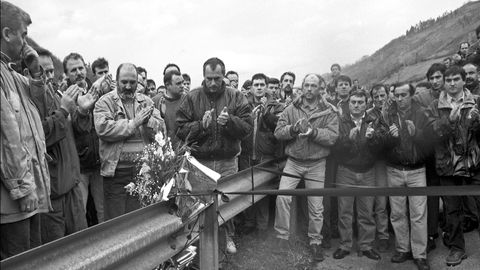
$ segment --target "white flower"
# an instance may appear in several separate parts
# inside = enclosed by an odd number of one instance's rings
[[[148,174],[151,168],[149,167],[147,163],[143,163],[141,168],[138,174],[141,175],[143,175]]]
[[[132,194],[134,189],[135,189],[136,185],[135,187],[135,183],[131,182],[128,185],[124,186],[124,187],[128,193]]]
[[[155,150],[154,155],[158,157],[160,157],[163,161],[163,155],[164,155],[162,147],[159,147]]]
[[[166,144],[165,139],[162,132],[158,132],[155,136],[155,141],[162,147]]]

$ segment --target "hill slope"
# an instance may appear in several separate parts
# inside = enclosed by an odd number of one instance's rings
[[[365,57],[353,64],[343,67],[342,73],[349,75],[352,78],[358,78],[361,83],[370,86],[375,83],[381,82],[388,83],[393,83],[403,81],[418,81],[424,79],[426,71],[432,63],[442,61],[442,59],[455,53],[458,49],[459,44],[463,41],[475,41],[473,33],[480,23],[480,1],[476,1],[467,3],[458,9],[437,18],[421,22],[407,31],[407,33],[393,40],[370,56]]]

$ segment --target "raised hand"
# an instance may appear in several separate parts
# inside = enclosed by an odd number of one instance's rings
[[[212,113],[214,113],[214,109],[210,109],[212,110],[207,110],[204,114],[202,120],[202,125],[204,129],[207,129],[210,125],[212,121]]]
[[[389,132],[393,137],[397,138],[399,135],[399,130],[397,126],[395,125],[397,124],[392,124],[389,128]]]
[[[460,106],[458,106],[451,110],[449,117],[449,119],[452,123],[453,122],[457,121],[460,117]]]
[[[416,130],[415,127],[414,123],[410,120],[406,120],[405,123],[406,123],[408,132],[410,136],[414,136]]]
[[[30,45],[26,44],[22,47],[21,56],[28,69],[30,74],[32,78],[36,79],[40,78],[41,74],[41,68],[39,64],[39,55]]]
[[[313,128],[308,122],[306,129],[306,131],[301,133],[299,133],[299,137],[309,137],[313,135]]]
[[[351,129],[349,134],[349,138],[352,140],[354,140],[359,133],[360,131],[360,127],[355,127]]]
[[[77,102],[79,109],[80,112],[85,114],[88,111],[92,109],[99,96],[98,92],[92,89],[92,90],[87,93],[88,94],[78,96],[77,101]]]
[[[154,108],[153,106],[149,106],[142,109],[140,111],[135,117],[134,120],[136,127],[140,126],[142,124],[147,123],[150,117],[153,112]]]
[[[221,125],[226,125],[228,121],[229,117],[228,111],[227,108],[228,107],[224,107],[221,112],[217,119],[217,123]]]
[[[372,126],[373,124],[373,122],[370,122],[367,127],[365,137],[368,138],[372,138],[373,136],[374,131],[375,131]]]
[[[80,87],[75,84],[68,87],[68,88],[64,93],[61,99],[60,103],[61,107],[71,114],[71,113],[75,111],[77,98],[82,90]]]
[[[297,121],[293,127],[293,131],[297,133],[306,133],[307,131],[307,126],[308,122],[306,118],[302,118],[298,120]]]

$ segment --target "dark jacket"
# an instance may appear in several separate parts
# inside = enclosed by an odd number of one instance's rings
[[[458,176],[471,177],[475,176],[480,178],[480,120],[468,118],[470,110],[475,106],[480,107],[480,98],[471,94],[468,90],[464,90],[465,95],[464,102],[460,110],[460,119],[454,123],[450,122],[449,117],[452,108],[447,99],[447,94],[443,91],[439,98],[433,102],[426,112],[429,119],[429,127],[433,134],[432,138],[436,140],[435,155],[437,174],[441,176]]]
[[[418,168],[424,164],[428,156],[432,151],[432,146],[431,141],[425,134],[425,128],[427,128],[428,120],[424,110],[419,104],[412,100],[411,108],[404,120],[400,120],[396,103],[394,101],[388,108],[383,116],[387,128],[391,126],[394,122],[399,129],[399,136],[396,138],[387,133],[385,140],[386,154],[387,164],[413,168]],[[411,137],[408,132],[405,120],[411,120],[415,126],[415,134]]]
[[[167,131],[167,135],[174,143],[179,141],[177,134],[178,126],[176,120],[176,115],[183,98],[186,96],[184,95],[176,99],[165,95],[158,95],[151,99],[154,103],[155,108],[157,108],[160,112],[161,117],[164,119]]]
[[[366,114],[362,121],[360,132],[353,140],[349,137],[351,129],[356,126],[352,120],[350,114],[343,114],[339,120],[339,137],[335,143],[333,151],[338,163],[355,172],[365,172],[373,168],[378,156],[382,151],[383,140],[387,133],[386,127],[378,118],[376,119],[370,114]],[[370,138],[365,138],[366,131],[369,124],[374,130],[373,136]]]
[[[251,109],[245,96],[238,90],[228,87],[223,83],[221,88],[215,93],[209,93],[204,84],[200,87],[189,92],[183,100],[177,113],[177,121],[178,127],[177,136],[192,147],[192,155],[198,159],[214,160],[229,159],[239,155],[241,149],[239,141],[249,135],[252,129]],[[228,109],[229,119],[225,126],[217,125],[217,118],[225,106]],[[203,129],[202,120],[205,112],[214,108],[211,125],[207,129]]]

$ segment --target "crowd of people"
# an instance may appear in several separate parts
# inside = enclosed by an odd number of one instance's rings
[[[279,182],[279,189],[293,189],[303,180],[305,188],[400,187],[475,185],[480,184],[480,89],[479,50],[464,42],[455,61],[432,64],[426,72],[426,81],[418,83],[400,82],[393,85],[377,84],[367,88],[341,72],[341,65],[331,65],[331,82],[316,73],[306,74],[298,88],[294,87],[297,78],[293,72],[284,72],[279,79],[256,73],[239,88],[239,74],[234,71],[228,71],[220,58],[210,58],[203,65],[202,85],[192,90],[190,75],[182,74],[177,64],[168,64],[163,71],[163,85],[158,87],[144,68],[125,62],[117,68],[115,78],[111,75],[108,61],[104,58],[96,59],[91,66],[93,77],[87,79],[87,66],[81,54],[71,53],[64,58],[62,79],[57,81],[52,54],[44,48],[33,48],[26,43],[27,27],[32,23],[29,14],[6,1],[1,1],[1,237],[0,256],[4,259],[139,208],[139,201],[123,188],[136,176],[135,158],[160,130],[165,133],[177,144],[186,144],[195,158],[224,177],[273,158],[286,156],[286,164]],[[332,238],[339,237],[340,243],[333,255],[333,259],[343,259],[356,248],[359,255],[378,261],[389,249],[390,223],[395,241],[391,263],[401,263],[412,258],[419,269],[429,269],[427,254],[434,249],[439,237],[450,250],[445,263],[450,266],[459,265],[466,256],[464,232],[479,229],[480,198],[460,196],[390,196],[331,197],[308,196],[306,206],[309,244],[314,261],[323,261]],[[281,251],[289,248],[291,196],[276,196],[274,219],[275,248]],[[270,213],[268,201],[262,200],[244,212],[245,232],[267,235]],[[234,222],[225,224],[227,252],[236,253]],[[86,204],[93,201],[93,216]],[[357,230],[357,248],[352,244]],[[443,204],[443,215],[439,210],[440,200]],[[480,40],[480,26],[475,33]]]

